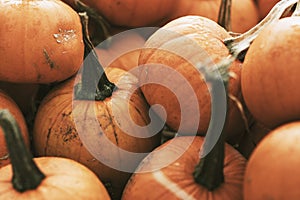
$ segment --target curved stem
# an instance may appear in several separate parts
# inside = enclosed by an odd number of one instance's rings
[[[94,44],[98,44],[111,36],[108,30],[109,30],[111,26],[110,25],[108,21],[102,16],[98,14],[95,10],[91,8],[87,5],[82,2],[83,1],[78,0],[74,0],[75,5],[77,13],[78,12],[86,12],[86,13],[91,20],[97,24],[96,28],[98,28],[97,32],[101,33],[101,38],[92,38],[95,40],[94,43]]]
[[[272,8],[268,15],[255,26],[246,32],[242,34],[235,37],[229,38],[224,40],[224,42],[228,49],[229,49],[230,53],[236,56],[241,60],[243,60],[247,50],[252,42],[263,29],[270,24],[280,19],[281,17],[286,11],[287,10],[292,8],[294,4],[298,2],[298,0],[281,0]]]
[[[231,31],[231,4],[232,0],[222,0],[221,3],[218,16],[218,24],[225,28],[227,31]]]
[[[300,16],[300,0],[299,0],[296,6],[295,10],[292,15],[293,16]]]
[[[33,160],[33,157],[29,150],[27,149],[21,134],[19,126],[14,118],[8,110],[4,109],[5,110],[0,110],[0,124],[2,128],[4,133],[9,154],[12,167],[13,173],[12,183],[14,188],[19,192],[23,192],[37,188],[45,177],[45,176],[39,169]]]
[[[211,191],[219,187],[224,181],[224,175],[223,168],[224,170],[225,147],[225,140],[226,136],[223,128],[218,138],[218,134],[215,130],[214,127],[218,127],[219,123],[220,123],[219,118],[217,118],[219,110],[223,108],[219,108],[212,108],[211,121],[209,128],[205,137],[205,139],[201,149],[200,161],[195,168],[193,175],[196,182]],[[211,71],[207,70],[213,68],[204,66],[199,69],[204,75],[207,81],[211,86],[212,106],[220,106],[219,99],[215,97],[218,96],[218,92],[221,88],[218,88],[218,83],[223,82],[220,84],[224,84],[226,91],[226,111],[228,107],[228,95],[227,95],[229,79],[229,67],[234,60],[235,60],[235,56],[229,56],[217,64],[217,68],[218,72],[221,76],[222,80]],[[226,112],[225,121],[224,125],[228,119],[227,114],[229,112]],[[213,127],[212,130],[210,127]]]
[[[89,38],[88,29],[88,17],[86,13],[79,13],[83,29],[83,37],[85,48],[84,53],[85,57],[83,65],[83,69],[82,73],[81,82],[75,86],[75,99],[90,100],[103,100],[108,97],[112,95],[114,89],[116,89],[115,84],[110,82],[107,77],[102,66],[99,62],[97,55],[94,50],[94,47]]]

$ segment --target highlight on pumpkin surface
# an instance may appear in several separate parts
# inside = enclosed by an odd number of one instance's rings
[[[136,66],[130,69],[116,80],[115,76],[108,76],[110,80],[114,80],[116,87],[111,96],[103,100],[106,104],[110,105],[109,113],[113,124],[131,137],[147,139],[154,136],[162,131],[165,124],[169,122],[173,114],[166,109],[169,105],[160,102],[169,99],[164,95],[170,95],[176,103],[176,109],[179,109],[180,115],[176,116],[178,121],[174,127],[173,131],[179,136],[185,135],[194,136],[198,135],[199,123],[201,117],[198,97],[196,94],[197,87],[190,81],[188,75],[166,64],[154,63],[141,64],[140,56],[136,62]],[[211,90],[210,85],[207,85],[208,98],[214,98],[212,108],[212,118],[219,120],[218,126],[207,128],[215,133],[214,141],[210,144],[212,149],[222,131],[225,119],[226,111],[226,93],[222,78],[215,66],[206,51],[199,46],[197,42],[179,33],[154,27],[143,28],[133,29],[120,33],[101,43],[94,48],[99,49],[105,49],[109,45],[111,41],[129,38],[136,33],[146,37],[154,33],[164,37],[176,37],[176,43],[188,45],[188,48],[174,49],[172,46],[164,45],[159,48],[155,46],[151,47],[151,43],[138,45],[134,44],[118,48],[119,51],[110,52],[96,54],[101,62],[103,59],[108,66],[101,66],[105,69],[102,73],[109,73],[111,67],[109,64],[114,63],[115,60],[125,55],[129,52],[136,51],[147,53],[157,53],[157,55],[172,57],[187,63],[187,67],[192,66],[194,75],[205,84],[205,78],[201,70],[196,68],[200,65],[206,65],[211,67],[211,72],[220,80],[217,88],[217,92],[210,94]],[[134,172],[138,162],[150,152],[131,152],[126,150],[114,143],[104,134],[106,127],[97,120],[97,112],[92,110],[97,108],[90,107],[89,126],[89,132],[86,132],[87,128],[81,122],[84,116],[80,107],[84,108],[87,102],[74,99],[73,100],[73,116],[77,131],[84,145],[95,158],[104,164],[119,171]],[[134,101],[133,94],[142,89],[154,88],[157,86],[163,88],[158,94],[152,94],[159,100],[157,101],[143,92],[145,99],[150,105],[146,111],[150,119],[146,125],[140,125],[132,114],[131,101]],[[95,55],[95,51],[87,55],[83,63],[83,67],[79,72],[76,79],[81,80],[84,68],[86,73],[94,74],[87,70],[95,70],[90,62],[84,62]],[[107,159],[113,155],[117,155],[122,160],[131,160],[121,164],[112,159]],[[170,164],[171,160],[166,160],[151,170],[155,170],[166,166]],[[104,156],[101,152],[103,145],[111,150],[111,155]],[[88,82],[98,83],[100,77],[88,76]],[[97,91],[98,84],[92,84],[88,91]],[[125,105],[119,106],[120,99],[128,101]],[[138,76],[133,85],[131,81],[133,75]],[[98,140],[91,140],[91,135],[97,136]],[[186,149],[188,148],[190,144],[186,144]],[[94,78],[98,80],[90,80]]]

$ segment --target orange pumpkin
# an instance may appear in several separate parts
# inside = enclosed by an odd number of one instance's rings
[[[251,45],[246,55],[242,70],[241,82],[242,90],[246,105],[256,120],[260,122],[271,129],[287,122],[299,119],[300,111],[298,104],[300,100],[300,92],[298,88],[298,79],[300,72],[298,65],[299,65],[299,54],[300,48],[296,45],[300,40],[300,17],[286,17],[270,25],[261,32]]]
[[[0,169],[0,200],[13,199],[73,199],[110,200],[109,196],[103,185],[99,180],[95,174],[82,165],[72,160],[63,158],[51,157],[42,157],[33,159],[31,153],[26,148],[17,122],[13,117],[8,110],[0,110],[0,123],[3,130],[4,130],[6,141],[11,159],[11,164]]]
[[[300,121],[295,121],[281,126],[270,132],[258,145],[253,152],[250,158],[246,168],[244,183],[244,200],[259,200],[272,199],[276,200],[287,199],[298,199],[300,196],[300,192],[298,188],[300,181],[299,177],[300,173],[300,167],[299,169],[300,162],[299,158],[300,148],[299,144],[300,136]]]
[[[202,135],[206,133],[210,121],[211,113],[211,96],[205,79],[198,69],[200,63],[206,65],[207,60],[211,61],[208,66],[218,62],[230,55],[226,46],[224,45],[223,40],[230,37],[229,33],[223,28],[215,22],[207,18],[199,16],[185,16],[172,21],[154,33],[147,41],[139,57],[141,89],[147,101],[151,105],[158,104],[162,106],[167,114],[166,118],[166,122],[169,127],[177,132],[180,127],[180,133],[185,133],[192,134],[196,132]],[[230,100],[229,111],[229,124],[226,125],[227,131],[233,139],[245,129],[245,126],[239,110],[234,102]],[[230,73],[236,74],[229,81],[229,93],[233,96],[242,101],[240,89],[240,77],[241,63],[235,60],[230,67]],[[158,115],[164,118],[164,112],[157,111]],[[200,117],[199,121],[195,122],[199,113]]]
[[[146,0],[128,0],[124,1],[104,0],[83,0],[81,1],[97,11],[101,15],[105,18],[114,26],[138,27],[145,26],[153,26],[165,23],[169,18],[175,8],[177,7],[178,1],[170,0],[154,0],[150,1]],[[63,0],[70,5],[74,5],[75,0]]]
[[[84,48],[82,37],[82,29],[78,15],[71,7],[59,0],[47,0],[43,1],[35,0],[18,0],[16,1],[2,1],[0,4],[0,14],[1,12],[0,22],[1,26],[0,57],[1,66],[0,71],[0,80],[3,81],[23,83],[50,83],[64,80],[75,74],[81,66],[83,58]]]
[[[19,127],[20,127],[22,133],[22,137],[23,137],[27,148],[29,149],[30,147],[30,142],[28,130],[25,119],[20,109],[13,99],[9,96],[4,91],[0,90],[0,109],[7,109],[14,117],[17,122]],[[7,147],[5,142],[3,130],[1,128],[0,131],[0,167],[2,167],[10,163],[10,159]]]
[[[208,199],[237,200],[242,199],[243,183],[244,171],[246,167],[246,159],[237,152],[234,148],[227,144],[226,143],[225,149],[224,172],[225,182],[213,191],[209,191],[195,181],[193,174],[195,167],[199,161],[199,152],[204,140],[203,137],[198,136],[194,137],[185,136],[181,137],[175,137],[157,148],[144,159],[128,182],[123,193],[122,200],[141,199],[168,199],[172,200],[179,199]]]
[[[118,169],[118,167],[129,165],[134,168],[139,164],[140,157],[130,158],[120,152],[123,150],[138,153],[147,153],[160,144],[160,138],[159,133],[151,138],[151,128],[141,134],[148,138],[140,138],[129,135],[134,132],[134,127],[129,122],[130,117],[139,126],[147,126],[150,121],[148,114],[148,107],[139,90],[134,91],[136,88],[137,78],[121,69],[107,67],[106,73],[110,80],[117,83],[118,90],[113,93],[111,98],[107,98],[103,101],[77,100],[73,101],[74,85],[75,78],[68,81],[63,84],[58,86],[45,97],[38,110],[35,120],[33,138],[34,148],[37,156],[60,156],[73,159],[83,164],[95,172],[98,176],[110,189],[112,198],[118,198],[124,186],[129,178],[130,174],[122,169]],[[99,141],[98,147],[92,147],[90,143],[94,141]],[[98,125],[102,133],[98,136],[97,127]],[[109,163],[115,166],[110,166]]]

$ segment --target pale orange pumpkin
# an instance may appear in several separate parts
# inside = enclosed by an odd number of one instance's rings
[[[181,199],[199,199],[204,200],[208,199],[215,200],[219,199],[226,200],[238,200],[242,199],[243,193],[243,179],[246,166],[246,159],[230,145],[226,144],[225,149],[224,172],[224,182],[219,187],[212,191],[209,190],[195,181],[193,174],[196,166],[200,159],[199,152],[204,140],[203,137],[198,136],[194,137],[186,136],[176,137],[168,141],[156,149],[143,160],[125,187],[122,200],[141,199],[166,199],[170,200]]]
[[[15,1],[2,1],[0,4],[0,14],[1,12],[0,22],[1,26],[0,57],[1,66],[0,71],[0,80],[5,81],[23,83],[50,83],[64,80],[75,74],[82,64],[84,51],[83,49],[82,30],[78,14],[69,6],[63,2],[58,0],[47,0],[43,1],[37,0],[17,0]]]
[[[22,136],[24,139],[27,148],[30,149],[30,140],[29,136],[28,129],[25,119],[20,109],[13,99],[6,93],[4,91],[0,90],[0,109],[7,109],[13,115],[19,126],[21,130]],[[2,167],[10,163],[10,160],[8,150],[5,141],[4,134],[2,129],[0,129],[0,167]]]
[[[257,121],[272,129],[282,124],[299,119],[300,109],[298,105],[300,98],[300,93],[298,89],[298,78],[300,74],[299,65],[299,55],[300,47],[294,44],[300,42],[300,17],[285,17],[265,28],[258,36],[251,45],[247,53],[243,64],[241,80],[242,91],[247,107]]]
[[[63,158],[53,157],[48,157],[32,158],[32,155],[25,145],[17,122],[8,110],[2,109],[0,112],[0,120],[1,128],[4,130],[6,141],[11,159],[11,164],[1,168],[0,171],[0,200],[13,199],[64,199],[78,199],[109,200],[110,198],[102,183],[99,180],[95,174],[82,165],[72,160]]]
[[[200,64],[213,66],[213,63],[217,63],[231,54],[223,42],[223,40],[230,37],[229,33],[223,28],[215,22],[207,18],[199,16],[185,16],[172,21],[154,33],[147,41],[139,57],[141,89],[147,101],[151,105],[159,104],[163,106],[167,114],[166,121],[167,125],[176,132],[180,128],[181,133],[193,134],[195,131],[202,135],[206,133],[210,121],[211,113],[211,98],[205,78],[198,68]],[[246,128],[240,112],[235,103],[230,99],[228,124],[226,126],[228,137],[236,138]],[[235,75],[229,78],[229,93],[242,102],[240,87],[240,78],[241,62],[235,60],[230,67],[230,73]],[[195,123],[194,120],[200,112],[200,120]],[[185,109],[185,118],[181,120],[182,110]],[[158,112],[158,116],[164,117],[164,113]],[[180,103],[178,94],[182,97]]]

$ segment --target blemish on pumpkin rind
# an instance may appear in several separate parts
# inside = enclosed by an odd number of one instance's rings
[[[50,56],[45,48],[44,50],[43,48],[43,53],[46,60],[46,61],[50,67],[51,69],[58,68],[54,61],[50,58]]]

